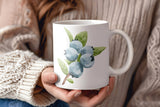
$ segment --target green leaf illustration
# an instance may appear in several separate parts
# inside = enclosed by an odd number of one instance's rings
[[[70,61],[66,59],[67,60],[65,60],[68,65],[69,65],[73,62],[75,61]]]
[[[68,69],[65,63],[60,59],[58,59],[58,63],[63,73],[67,75],[69,73],[68,70]]]
[[[104,51],[106,47],[94,47],[93,56],[97,56],[98,55],[103,51]]]
[[[70,42],[73,40],[73,35],[71,33],[68,29],[64,28],[69,38]]]
[[[75,82],[70,78],[68,78],[67,81],[73,84]]]
[[[86,31],[82,32],[81,32],[76,35],[75,40],[79,40],[82,44],[84,47],[86,45],[87,41],[88,35]]]

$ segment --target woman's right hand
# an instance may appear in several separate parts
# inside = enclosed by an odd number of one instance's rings
[[[73,100],[81,94],[81,91],[79,90],[70,90],[72,91],[56,87],[55,85],[55,81],[56,82],[58,78],[57,76],[53,71],[53,67],[47,67],[49,68],[45,68],[43,71],[41,75],[41,79],[40,79],[42,84],[46,91],[58,99],[62,100],[68,103],[72,102]]]

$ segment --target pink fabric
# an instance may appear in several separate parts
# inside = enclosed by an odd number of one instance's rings
[[[17,5],[19,0],[1,0],[0,3],[1,4],[0,9],[1,7],[0,12],[0,28],[4,27],[8,25],[12,25],[16,23],[17,22],[15,22],[19,12],[18,11],[18,5]]]

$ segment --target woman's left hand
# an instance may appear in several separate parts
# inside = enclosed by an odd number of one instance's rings
[[[108,97],[111,93],[113,89],[114,85],[115,78],[114,77],[110,77],[109,79],[109,83],[106,87],[102,88],[98,91],[94,90],[82,91],[82,94],[78,97],[75,99],[75,103],[83,107],[94,107],[102,103],[106,97]]]

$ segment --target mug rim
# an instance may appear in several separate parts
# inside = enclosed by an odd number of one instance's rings
[[[95,25],[99,25],[108,24],[108,21],[104,20],[65,20],[61,21],[57,21],[52,24],[57,25],[73,26],[82,26]]]

